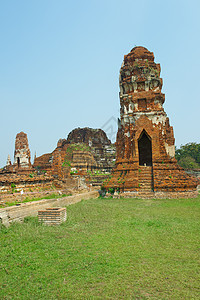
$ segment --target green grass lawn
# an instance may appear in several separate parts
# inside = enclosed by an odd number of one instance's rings
[[[68,220],[60,226],[50,227],[38,223],[36,218],[27,218],[24,224],[14,224],[7,229],[2,227],[0,233],[0,299],[200,299],[200,196],[196,199],[164,200],[118,199],[95,199],[83,201],[67,207]]]

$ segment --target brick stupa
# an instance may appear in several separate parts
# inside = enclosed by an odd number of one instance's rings
[[[119,82],[120,88],[120,117],[116,142],[117,154],[115,167],[110,178],[105,184],[106,189],[114,188],[128,196],[177,197],[195,197],[197,194],[197,180],[186,174],[184,170],[177,164],[175,157],[175,142],[173,130],[169,123],[169,119],[163,108],[163,104],[165,100],[165,95],[161,93],[162,85],[162,80],[160,77],[160,64],[154,63],[154,54],[143,47],[134,47],[129,54],[124,56],[124,60],[120,70]]]
[[[15,171],[18,172],[27,173],[31,171],[32,171],[31,158],[30,150],[29,148],[27,134],[23,132],[21,132],[16,135],[15,145],[14,160],[13,166]]]

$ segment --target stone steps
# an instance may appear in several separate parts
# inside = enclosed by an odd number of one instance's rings
[[[144,178],[139,176],[139,180],[141,180],[145,182],[151,182],[152,181],[152,177],[150,174],[148,177],[144,177]]]
[[[152,190],[152,184],[147,185],[143,184],[140,184],[140,187],[139,185],[140,189],[146,189],[144,190],[148,189],[146,190]]]
[[[155,198],[154,192],[146,192],[148,193],[139,192],[137,197],[140,198],[144,199]]]
[[[148,176],[143,177],[139,176],[139,180],[150,181],[152,181],[152,175],[151,174],[147,177]]]
[[[138,195],[141,196],[147,196],[151,195],[154,196],[154,192],[148,191],[144,192],[146,191],[142,191],[140,192],[139,190]]]
[[[152,167],[148,166],[140,166],[139,169],[139,174],[138,178],[139,186],[140,189],[139,194],[144,193],[143,195],[146,196],[153,196],[152,193],[153,184],[152,177]]]

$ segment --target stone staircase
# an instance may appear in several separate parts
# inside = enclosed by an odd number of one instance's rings
[[[153,188],[153,184],[152,167],[150,166],[139,166],[139,177],[138,175],[139,189],[138,196],[143,198],[147,198],[155,196],[154,195]]]
[[[107,178],[108,180],[109,174],[104,174],[106,175],[97,175],[87,176],[86,182],[89,184],[90,184],[95,187],[99,187],[102,186],[103,183]]]

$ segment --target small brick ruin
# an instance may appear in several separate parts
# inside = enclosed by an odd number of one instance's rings
[[[59,225],[64,222],[66,221],[67,216],[66,212],[66,208],[45,208],[47,209],[38,211],[38,218],[39,222],[41,222],[47,225]]]
[[[104,131],[100,129],[94,129],[86,127],[87,128],[77,128],[70,132],[67,139],[61,139],[58,141],[56,149],[51,153],[40,156],[35,158],[33,167],[36,169],[49,171],[47,172],[57,176],[60,178],[67,176],[69,176],[71,172],[75,171],[82,175],[86,175],[88,171],[98,171],[106,173],[106,172],[110,173],[114,165],[115,159],[115,146],[107,137]]]
[[[84,144],[88,147],[91,154],[94,159],[94,164],[89,165],[91,170],[99,170],[102,172],[111,172],[115,162],[115,154],[116,150],[115,146],[116,145],[111,143],[106,134],[102,129],[94,129],[86,127],[87,128],[77,128],[70,132],[67,139],[67,143],[70,144]],[[74,167],[79,168],[78,164]]]
[[[192,197],[197,195],[197,181],[186,173],[177,163],[175,156],[175,141],[172,127],[169,123],[169,119],[166,114],[163,108],[163,104],[165,100],[165,95],[161,92],[162,86],[162,79],[160,75],[161,70],[160,65],[154,62],[154,54],[143,47],[134,47],[129,54],[124,56],[124,60],[120,70],[119,84],[120,86],[120,121],[119,119],[116,147],[116,163],[111,176],[104,185],[107,190],[111,188],[122,192],[126,195],[132,196],[143,195],[165,197]]]

